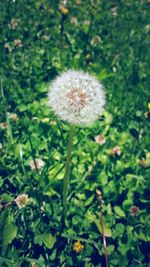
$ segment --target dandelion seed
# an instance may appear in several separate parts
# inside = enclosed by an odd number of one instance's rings
[[[25,207],[29,200],[28,195],[24,193],[19,195],[18,196],[15,200],[16,203],[19,208],[21,208]]]
[[[58,115],[61,119],[70,123],[71,124],[81,126],[88,126],[95,122],[99,117],[99,115],[103,112],[105,103],[105,93],[102,84],[93,77],[88,74],[82,71],[78,71],[70,70],[63,73],[54,80],[51,85],[51,89],[48,95],[49,100],[49,104],[52,108],[56,115]]]
[[[95,137],[95,142],[98,144],[102,145],[106,143],[106,140],[104,136],[103,135],[99,135]]]
[[[30,166],[32,170],[35,170],[37,166],[38,171],[39,169],[40,171],[41,167],[42,169],[45,164],[43,160],[36,158],[34,163],[34,160],[31,160],[30,162]],[[35,164],[36,162],[36,166]]]
[[[73,245],[73,251],[77,253],[79,253],[82,249],[83,251],[84,245],[82,245],[80,241],[76,241]]]

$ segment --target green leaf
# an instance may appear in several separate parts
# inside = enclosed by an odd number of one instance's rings
[[[115,248],[114,245],[110,245],[107,247],[107,251],[108,255],[111,255],[114,251]]]
[[[108,225],[106,224],[108,223],[103,222],[104,226],[104,235],[107,237],[111,237],[112,236],[112,232]],[[102,228],[101,224],[99,220],[95,220],[95,223],[100,233],[102,234]]]
[[[2,193],[4,194],[0,195],[0,199],[4,201],[5,202],[9,202],[13,200],[13,198],[9,195],[6,193]]]
[[[52,249],[54,245],[56,242],[56,237],[51,234],[46,232],[46,234],[45,232],[42,236],[42,240],[44,244],[47,248]]]
[[[26,110],[27,110],[28,106],[22,103],[23,104],[19,104],[18,107],[19,111],[22,112]]]
[[[129,209],[133,204],[133,200],[132,199],[128,199],[124,201],[123,204],[123,208],[125,209]]]
[[[124,212],[119,206],[115,206],[114,209],[115,213],[120,217],[125,217],[126,216]]]
[[[10,215],[9,214],[8,209],[7,209],[3,211],[0,217],[0,234],[1,232],[0,239],[0,243],[3,247],[2,251],[2,255],[3,253],[7,248],[7,245],[11,243],[16,236],[17,234],[17,229],[13,221],[14,221],[13,217]]]
[[[84,205],[85,207],[90,205],[92,203],[95,196],[93,195],[86,200]]]
[[[108,73],[106,69],[102,69],[98,76],[99,79],[102,80],[107,78],[113,76],[113,73]]]
[[[89,220],[91,224],[92,223],[96,223],[95,224],[99,232],[102,233],[102,228],[100,220],[98,220],[96,216],[89,212],[87,212],[87,216],[86,220]],[[112,236],[112,232],[111,229],[110,229],[108,224],[104,221],[103,220],[104,225],[104,229],[105,235],[106,237],[110,237]]]
[[[3,185],[4,181],[1,176],[0,178],[0,187]]]
[[[44,82],[43,84],[39,84],[35,86],[35,87],[37,91],[42,93],[47,92],[48,89],[46,84]]]
[[[124,234],[125,226],[123,224],[119,223],[116,225],[116,228],[117,236],[122,236],[123,232]]]

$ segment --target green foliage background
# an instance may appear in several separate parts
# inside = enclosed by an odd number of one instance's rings
[[[0,22],[1,34],[0,44],[1,66],[1,92],[0,117],[1,123],[7,122],[7,129],[0,128],[0,141],[2,145],[0,152],[0,196],[2,205],[11,201],[23,192],[29,195],[30,201],[26,208],[20,209],[14,205],[1,210],[0,219],[0,263],[1,267],[14,266],[33,266],[33,262],[40,266],[75,266],[96,267],[105,266],[101,228],[99,217],[98,202],[95,194],[96,188],[102,192],[104,202],[101,207],[105,228],[105,232],[107,243],[109,266],[147,267],[149,260],[148,256],[150,235],[148,208],[150,154],[148,137],[150,110],[148,106],[150,76],[149,71],[150,54],[148,50],[150,39],[150,1],[146,0],[107,1],[101,0],[67,1],[66,7],[69,13],[63,15],[59,1],[37,0],[1,0]],[[69,128],[66,123],[60,122],[47,106],[47,92],[51,81],[58,74],[70,68],[77,69],[83,69],[94,75],[103,82],[107,92],[107,99],[106,112],[96,123],[89,128],[76,130],[72,159],[69,196],[69,206],[68,225],[61,235],[59,231],[62,208],[61,202],[62,182],[64,171],[68,133]],[[41,158],[45,163],[42,172],[32,171],[29,163],[32,158]],[[73,252],[73,245],[76,240],[80,240],[85,248],[79,253]],[[106,137],[106,143],[101,146],[95,143],[94,137],[100,134]],[[119,146],[121,150],[121,155],[112,156],[111,152],[114,146]],[[132,216],[130,210],[133,205],[139,208],[139,216]],[[16,113],[19,119],[15,120],[10,118],[9,113]],[[17,19],[17,25],[13,26],[13,19]]]

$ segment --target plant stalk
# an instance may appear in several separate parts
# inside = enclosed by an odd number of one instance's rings
[[[107,248],[105,234],[104,226],[102,213],[100,211],[100,220],[102,228],[102,234],[104,249],[104,253],[105,259],[106,267],[109,267],[108,264]]]
[[[68,191],[69,183],[70,165],[71,159],[71,154],[73,146],[73,142],[74,128],[72,125],[70,128],[70,130],[68,143],[67,150],[67,155],[66,162],[65,173],[63,181],[63,189],[62,193],[63,203],[62,220],[62,226],[66,225],[65,224],[65,221],[67,214],[68,205],[67,200]]]

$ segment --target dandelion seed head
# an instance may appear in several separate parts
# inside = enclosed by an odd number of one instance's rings
[[[103,112],[105,103],[105,93],[102,84],[96,80],[96,78],[82,71],[67,70],[69,71],[63,73],[54,80],[51,85],[51,88],[48,95],[49,103],[53,110],[55,114],[59,116],[63,120],[68,122],[74,125],[82,126],[86,126],[90,125],[96,121],[101,113]]]

